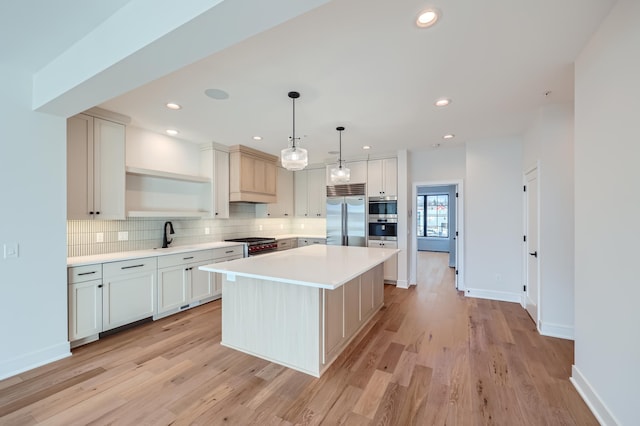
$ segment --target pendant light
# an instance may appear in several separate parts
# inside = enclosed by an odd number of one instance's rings
[[[330,178],[331,182],[335,184],[339,184],[348,183],[350,179],[350,169],[343,166],[343,161],[341,155],[341,145],[342,147],[341,138],[342,132],[346,129],[341,126],[336,128],[337,131],[339,131],[339,157],[337,165],[330,169]]]
[[[295,100],[301,96],[298,92],[293,91],[288,93],[288,97],[292,99],[293,111],[293,130],[292,135],[290,138],[291,146],[285,149],[281,150],[281,163],[284,168],[288,170],[295,171],[304,169],[308,164],[308,159],[307,150],[296,146],[296,140],[295,131]]]

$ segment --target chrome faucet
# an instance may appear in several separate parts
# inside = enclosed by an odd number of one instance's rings
[[[169,244],[173,241],[173,239],[169,239],[168,236],[169,234],[173,235],[175,233],[174,230],[172,223],[170,221],[166,221],[164,225],[163,240],[162,248],[168,248]]]

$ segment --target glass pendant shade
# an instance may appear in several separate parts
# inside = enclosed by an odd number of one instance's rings
[[[342,148],[341,135],[345,128],[341,126],[336,128],[340,135],[339,156],[338,161],[336,165],[330,169],[330,179],[331,183],[338,184],[342,184],[350,182],[350,169],[343,166],[342,153]]]
[[[307,150],[302,148],[293,146],[285,149],[281,150],[281,163],[284,168],[288,170],[293,171],[303,170],[308,164],[308,157]]]
[[[350,182],[350,169],[343,166],[336,165],[330,169],[330,179],[332,183],[341,184]]]
[[[288,97],[292,100],[292,109],[293,113],[292,116],[293,128],[292,135],[289,139],[291,146],[281,150],[281,156],[280,158],[282,167],[291,171],[296,171],[303,170],[308,164],[308,155],[307,150],[296,146],[296,140],[300,138],[295,137],[295,100],[301,96],[298,92],[293,91],[288,93]]]

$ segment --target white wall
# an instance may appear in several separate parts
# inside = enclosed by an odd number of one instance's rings
[[[464,179],[466,172],[466,149],[464,145],[457,145],[459,146],[443,147],[436,150],[424,151],[412,151],[410,158],[410,166],[412,171],[411,182],[417,182],[440,181],[450,181]]]
[[[546,106],[540,109],[533,124],[524,137],[523,156],[523,172],[539,163],[538,175],[540,204],[539,253],[540,288],[539,321],[541,334],[573,339],[574,313],[574,200],[573,105],[568,104]]]
[[[0,83],[0,115],[3,120],[3,140],[0,144],[0,182],[0,254],[5,243],[19,243],[19,255],[18,259],[3,259],[0,255],[0,354],[0,379],[68,355],[69,349],[67,337],[66,240],[66,119],[31,111],[31,74],[0,66],[0,73],[3,77]]]
[[[496,140],[480,140],[467,143],[465,191],[465,288],[468,296],[479,297],[510,301],[519,301],[522,289],[521,244],[522,235],[522,142],[520,137]]]
[[[620,0],[576,60],[575,135],[575,360],[572,380],[598,414],[603,424],[638,425],[638,410],[640,374],[640,332],[638,327],[637,308],[640,292],[638,273],[638,242],[640,235],[640,175],[638,171],[640,154],[640,1]]]

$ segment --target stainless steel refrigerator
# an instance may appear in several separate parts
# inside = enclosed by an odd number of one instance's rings
[[[366,246],[367,242],[366,237],[366,210],[364,190],[364,184],[362,190],[352,189],[346,192],[362,192],[362,195],[336,195],[334,194],[346,191],[331,191],[337,187],[351,187],[356,185],[338,185],[335,187],[328,187],[326,213],[327,245]]]

